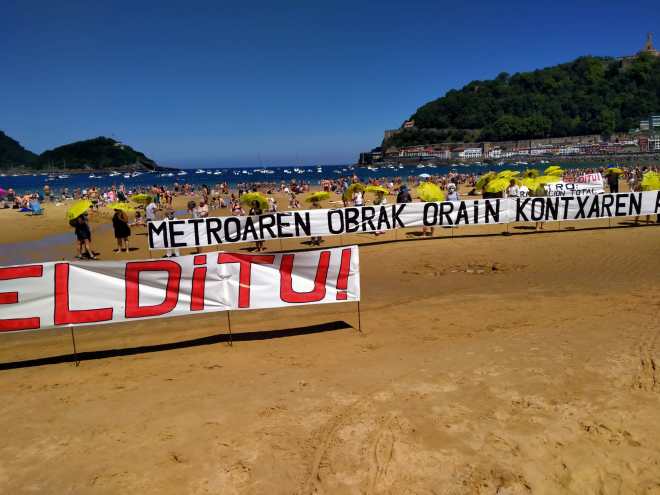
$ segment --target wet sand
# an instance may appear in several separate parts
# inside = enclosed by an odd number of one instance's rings
[[[78,352],[146,347],[115,357],[0,371],[1,407],[0,492],[212,494],[312,493],[517,494],[660,493],[660,226],[628,227],[629,220],[616,220],[610,230],[607,221],[546,224],[547,233],[537,234],[514,224],[510,236],[500,235],[506,226],[435,230],[435,238],[420,240],[415,229],[394,233],[327,238],[326,246],[361,242],[362,333],[357,332],[356,304],[231,313],[234,346],[228,345],[226,315],[197,316],[77,329]],[[71,336],[64,330],[1,336],[0,363],[71,353]],[[104,259],[112,258],[113,234],[108,230],[96,234],[95,242]],[[296,240],[286,240],[283,249],[308,247]],[[177,348],[147,347],[189,340]],[[279,241],[268,241],[268,249],[279,249]],[[129,256],[146,257],[145,247]]]

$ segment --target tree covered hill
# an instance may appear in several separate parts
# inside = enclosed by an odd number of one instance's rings
[[[141,152],[135,150],[129,146],[107,137],[99,137],[67,144],[37,155],[25,149],[15,140],[0,131],[0,170],[17,169],[55,169],[59,170],[70,169],[91,169],[96,170],[127,167],[157,169],[156,163]]]
[[[460,90],[451,90],[444,96],[422,106],[410,117],[415,123],[415,128],[405,129],[384,141],[384,146],[402,146],[420,144],[465,141],[497,141],[592,134],[608,134],[627,131],[637,126],[641,117],[660,111],[660,58],[644,54],[628,60],[586,56],[572,62],[534,71],[511,75],[502,73],[492,80],[472,81]]]
[[[26,149],[17,141],[8,136],[2,131],[0,131],[0,169],[4,165],[8,167],[10,166],[31,165],[37,157],[37,155]]]
[[[91,168],[96,169],[113,168],[136,164],[153,169],[157,165],[150,158],[126,145],[108,137],[99,137],[92,139],[75,142],[46,151],[38,157],[37,164],[42,167],[71,168]]]

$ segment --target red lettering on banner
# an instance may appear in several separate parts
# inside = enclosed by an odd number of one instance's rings
[[[292,284],[292,272],[295,254],[291,254],[283,255],[280,267],[280,297],[283,302],[290,303],[308,303],[321,301],[325,297],[326,291],[326,282],[330,259],[330,251],[322,251],[320,254],[314,284],[313,290],[306,292],[298,292],[293,289]]]
[[[180,282],[181,278],[181,266],[174,261],[168,260],[151,261],[131,262],[126,264],[125,277],[126,290],[125,301],[125,314],[126,318],[133,318],[161,316],[170,312],[175,308],[178,302]],[[168,276],[164,301],[155,305],[141,306],[139,300],[140,285],[139,284],[139,277],[141,272],[151,272],[156,271],[167,272]]]
[[[273,264],[275,257],[271,255],[254,255],[230,253],[219,253],[218,260],[218,264],[231,263],[240,263],[239,278],[239,293],[238,304],[239,308],[249,308],[250,304],[251,264]]]
[[[71,310],[69,304],[69,275],[70,265],[67,263],[55,263],[55,274],[54,321],[55,325],[76,324],[93,323],[97,322],[108,321],[112,319],[113,312],[113,308],[103,308],[84,310]]]
[[[193,271],[191,296],[190,311],[199,311],[204,309],[205,291],[205,284],[207,272],[207,267],[198,267],[196,266]],[[194,257],[194,265],[204,265],[207,259],[206,255],[198,255]]]
[[[23,278],[42,277],[43,273],[43,265],[32,265],[28,266],[0,268],[0,280],[11,280]],[[29,318],[0,319],[0,332],[10,331],[37,329],[40,327],[40,318],[36,317],[27,317]],[[19,303],[18,292],[0,292],[0,304],[14,304]]]
[[[338,300],[347,300],[348,296],[346,291],[348,284],[348,278],[350,271],[351,249],[347,248],[342,250],[341,258],[341,262],[339,272],[336,284],[337,293],[336,298]]]

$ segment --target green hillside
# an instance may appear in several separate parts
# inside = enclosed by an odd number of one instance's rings
[[[460,90],[451,90],[445,95],[420,107],[410,118],[415,121],[415,128],[403,130],[385,141],[383,146],[402,146],[418,144],[465,141],[495,141],[593,134],[608,134],[628,130],[638,125],[640,117],[660,111],[660,58],[642,54],[633,59],[623,60],[611,58],[582,57],[572,62],[538,70],[510,75],[504,72],[492,80],[472,81]]]
[[[90,168],[94,169],[117,168],[124,166],[137,164],[152,169],[157,165],[142,153],[134,150],[130,147],[115,140],[105,137],[98,137],[93,139],[75,142],[46,151],[39,156],[36,162],[38,167],[73,168]]]
[[[4,132],[0,131],[0,168],[6,168],[24,165],[30,167],[37,157],[38,156],[22,147],[19,142],[6,135]]]

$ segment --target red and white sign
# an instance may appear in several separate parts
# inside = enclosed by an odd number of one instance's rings
[[[9,332],[106,323],[219,311],[288,307],[299,305],[360,301],[359,258],[357,246],[346,247],[304,252],[273,254],[251,254],[216,252],[165,259],[117,262],[52,262],[0,268],[0,332]]]

